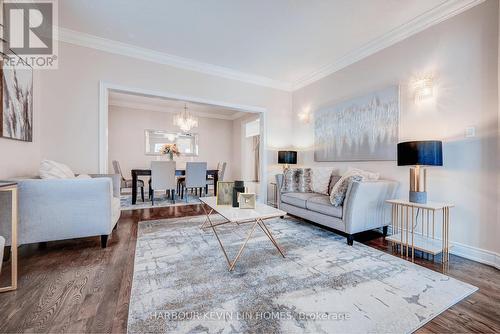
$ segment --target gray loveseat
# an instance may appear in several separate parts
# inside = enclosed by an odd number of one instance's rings
[[[120,199],[120,176],[113,174],[105,175],[91,175],[91,179],[56,179],[22,178],[15,179],[18,183],[19,199],[18,245],[94,236],[100,236],[102,248],[106,247],[108,238],[112,232],[121,214]],[[0,234],[6,238],[6,245],[11,245],[10,204],[9,194],[0,194]]]
[[[347,244],[353,245],[353,235],[360,232],[382,227],[384,228],[384,234],[387,234],[387,227],[391,222],[390,208],[385,201],[394,197],[398,184],[397,182],[385,180],[357,182],[353,182],[349,185],[343,206],[335,207],[330,202],[329,196],[313,192],[309,193],[292,192],[290,193],[282,193],[281,188],[283,181],[283,175],[276,175],[276,179],[278,188],[278,196],[277,201],[279,208],[294,216],[300,217],[318,224],[343,232],[347,234]]]

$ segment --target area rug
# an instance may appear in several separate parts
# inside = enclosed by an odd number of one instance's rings
[[[136,203],[134,206],[132,203],[132,194],[122,194],[120,198],[121,204],[121,210],[133,210],[153,208],[161,207],[176,206],[189,205],[196,204],[200,204],[200,201],[198,197],[190,194],[186,202],[186,198],[182,199],[177,194],[175,197],[175,203],[169,198],[164,194],[157,193],[155,196],[155,201],[154,206],[151,200],[147,198],[147,191],[145,196],[145,200],[143,203],[140,194],[138,194]]]
[[[199,217],[145,222],[139,223],[133,282],[129,307],[128,332],[133,333],[327,333],[411,333],[453,305],[477,290],[478,288],[359,243],[348,247],[344,237],[295,219],[288,218],[269,221],[268,225],[285,252],[286,258],[281,257],[264,233],[258,229],[243,253],[233,272],[229,272],[217,240],[211,231],[199,229],[205,218]],[[230,257],[234,257],[251,225],[237,227],[229,225],[219,227],[222,242],[226,245]]]

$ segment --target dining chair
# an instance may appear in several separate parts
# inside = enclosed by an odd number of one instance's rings
[[[115,174],[119,174],[121,178],[121,189],[128,188],[132,188],[132,180],[130,179],[125,179],[122,172],[119,162],[115,160],[112,161],[113,169]],[[141,192],[142,201],[144,202],[144,181],[142,180],[137,180],[137,187],[140,188]]]
[[[227,162],[220,162],[217,164],[218,176],[218,181],[224,181],[224,177],[227,164]],[[212,177],[207,177],[207,184],[205,188],[206,195],[207,193],[208,195],[208,190],[210,185],[212,185],[214,187],[214,191],[216,186],[214,183],[214,178]]]
[[[198,189],[201,197],[202,191],[206,186],[207,162],[186,162],[186,172],[185,179],[181,183],[181,198],[184,198],[184,192],[186,195],[186,203],[188,200],[188,190],[193,188],[197,194]]]
[[[153,206],[154,205],[155,191],[165,191],[166,195],[169,195],[173,203],[175,204],[175,190],[177,181],[175,176],[176,170],[176,161],[151,161],[151,171],[150,194]]]

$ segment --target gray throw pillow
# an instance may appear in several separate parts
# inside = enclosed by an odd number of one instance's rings
[[[306,168],[302,169],[299,169],[296,175],[297,179],[297,186],[298,192],[305,193],[309,192],[313,192],[312,187],[312,172],[311,168]]]
[[[298,191],[296,179],[295,174],[296,174],[296,170],[292,168],[289,168],[284,171],[283,179],[283,183],[281,188],[281,192],[283,193],[292,192],[296,192]]]
[[[331,174],[328,187],[328,195],[330,195],[332,191],[332,189],[341,178],[341,176],[336,174]]]
[[[343,205],[344,200],[346,196],[347,190],[350,183],[356,181],[358,182],[363,181],[363,176],[359,175],[353,175],[341,179],[336,183],[332,189],[332,193],[330,195],[330,201],[333,206],[337,207]]]
[[[294,192],[312,192],[312,172],[310,168],[290,168],[285,170],[283,178],[283,184],[281,188],[281,193]]]

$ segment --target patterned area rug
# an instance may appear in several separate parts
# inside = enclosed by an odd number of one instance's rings
[[[155,196],[155,202],[153,207],[151,200],[147,198],[147,190],[145,196],[145,202],[142,202],[141,194],[138,194],[137,201],[135,205],[132,204],[132,194],[122,194],[120,199],[121,201],[121,210],[132,210],[152,208],[160,207],[177,206],[197,204],[201,203],[198,198],[198,197],[190,194],[188,197],[187,203],[185,198],[181,200],[180,196],[175,195],[175,203],[169,198],[164,194],[157,193]]]
[[[411,333],[453,305],[477,290],[475,287],[359,243],[349,247],[343,237],[301,221],[288,218],[268,221],[268,225],[285,252],[286,258],[282,258],[261,230],[257,229],[242,255],[233,272],[229,272],[217,240],[210,229],[199,229],[205,217],[140,222],[136,250],[133,284],[129,309],[128,331],[132,333],[155,333],[166,332],[189,333],[232,333],[249,332],[272,333]],[[222,241],[227,247],[230,258],[234,257],[252,225],[239,226],[227,225],[218,228]]]

